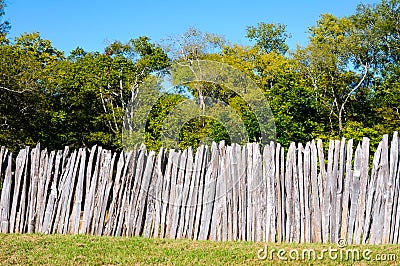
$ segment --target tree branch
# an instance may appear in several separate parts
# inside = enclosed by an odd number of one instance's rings
[[[30,91],[27,89],[25,89],[21,91],[13,90],[3,86],[0,86],[0,89],[2,89],[10,92],[17,93],[21,94],[27,91]]]

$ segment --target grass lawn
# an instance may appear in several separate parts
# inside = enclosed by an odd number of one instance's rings
[[[335,244],[283,244],[269,243],[266,250],[265,243],[197,241],[183,239],[179,240],[159,239],[149,239],[138,237],[115,237],[76,235],[9,234],[0,234],[0,265],[84,265],[144,264],[181,265],[222,265],[226,264],[247,265],[329,265],[395,265],[400,264],[400,245],[366,245],[348,246],[340,248]],[[262,256],[266,254],[267,258],[261,261],[258,257],[258,253]],[[315,251],[316,258],[312,258]]]

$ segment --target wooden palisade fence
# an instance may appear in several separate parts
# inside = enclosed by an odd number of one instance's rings
[[[115,153],[95,146],[91,150],[83,149],[70,151],[68,147],[59,151],[41,150],[39,145],[32,149],[28,147],[20,151],[15,160],[9,151],[3,147],[0,152],[0,178],[1,183],[0,210],[0,232],[80,234],[123,236],[141,235],[148,237],[230,240],[302,242],[336,242],[343,238],[349,243],[399,243],[400,223],[399,195],[400,191],[399,138],[396,131],[391,142],[385,134],[370,163],[369,138],[354,146],[353,140],[330,140],[328,155],[324,154],[321,140],[309,142],[305,145],[292,143],[286,154],[280,144],[272,143],[262,148],[257,144],[237,145],[226,146],[222,143],[199,147],[195,153],[191,148],[181,151],[147,151],[144,145],[134,151]]]

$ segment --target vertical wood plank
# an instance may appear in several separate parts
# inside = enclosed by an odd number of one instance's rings
[[[53,223],[52,222],[54,219],[56,209],[56,201],[58,197],[58,191],[57,186],[59,182],[60,170],[62,162],[63,157],[62,159],[63,151],[59,150],[56,155],[54,167],[54,171],[53,178],[51,184],[50,193],[48,201],[46,204],[44,216],[42,226],[40,231],[46,234],[52,233],[51,232]]]
[[[311,184],[312,182],[310,178],[311,178],[311,173],[310,142],[307,142],[305,147],[303,151],[304,161],[303,167],[303,171],[304,197],[304,227],[305,235],[304,239],[306,243],[310,243],[311,241],[311,235],[312,227],[311,228],[312,219],[311,215],[312,209],[311,210],[312,203],[312,195]]]
[[[145,222],[143,232],[143,236],[146,237],[158,236],[158,229],[159,231],[160,218],[161,198],[162,186],[161,188],[163,178],[162,173],[163,163],[164,151],[162,148],[159,152],[155,161],[155,164],[148,191],[147,202],[147,207],[146,211]]]
[[[380,165],[381,167],[379,168],[378,177],[376,197],[373,215],[374,217],[371,230],[371,236],[370,243],[375,244],[380,244],[384,241],[383,236],[384,223],[385,211],[385,207],[387,203],[387,198],[386,194],[388,189],[389,177],[389,168],[388,134],[384,134],[382,141],[382,147]]]
[[[163,184],[162,202],[161,223],[161,235],[160,233],[161,238],[167,237],[167,226],[168,216],[170,205],[170,200],[171,182],[171,178],[173,163],[173,159],[175,152],[172,148],[169,152],[167,165],[166,170],[164,177]]]
[[[121,182],[122,186],[119,194],[118,211],[113,232],[113,235],[120,236],[126,233],[126,222],[128,214],[129,202],[129,196],[132,185],[132,180],[134,177],[135,168],[136,164],[137,151],[136,146],[133,151],[127,153],[126,155],[124,169]]]
[[[355,233],[353,242],[357,244],[361,243],[361,236],[364,232],[365,215],[366,197],[366,193],[367,189],[369,160],[369,139],[364,136],[362,143],[362,156],[361,167],[360,186],[360,190],[359,197],[357,205],[358,205],[356,223]]]
[[[39,226],[41,217],[40,217],[42,205],[43,198],[45,198],[45,190],[46,176],[47,178],[46,172],[48,161],[48,156],[47,149],[41,151],[39,162],[38,184],[37,192],[36,207],[35,213],[36,215],[35,219],[34,230],[35,232],[39,232],[40,230]]]
[[[185,169],[184,174],[182,188],[182,194],[181,213],[179,217],[178,230],[177,236],[178,238],[182,238],[186,237],[188,225],[187,213],[190,212],[189,195],[190,191],[193,181],[192,182],[193,168],[193,151],[191,147],[190,146],[187,150],[187,160]]]
[[[336,235],[338,225],[336,222],[337,217],[336,216],[336,212],[337,206],[336,206],[338,194],[338,189],[337,191],[339,177],[338,179],[339,158],[340,148],[340,140],[331,141],[333,147],[334,147],[331,155],[332,157],[328,159],[328,162],[331,161],[331,167],[327,166],[330,172],[330,179],[326,182],[330,183],[329,187],[330,191],[329,190],[330,196],[330,221],[329,219],[330,227],[330,236],[329,241],[332,243],[337,243],[338,239],[338,235]]]
[[[76,234],[78,234],[79,230],[81,211],[81,207],[83,195],[83,185],[85,176],[86,164],[86,150],[84,149],[80,149],[79,151],[80,155],[79,172],[77,183],[73,209],[72,208],[71,221],[71,229],[72,227],[71,233]]]
[[[118,216],[118,207],[120,207],[121,191],[123,185],[122,183],[123,179],[122,175],[124,170],[126,153],[122,151],[119,155],[114,183],[112,194],[112,198],[109,209],[107,222],[105,226],[104,233],[106,235],[112,235],[113,229],[116,225],[117,220]]]
[[[346,141],[343,137],[340,143],[339,158],[339,164],[337,182],[336,203],[336,222],[335,220],[336,226],[335,237],[336,243],[339,239],[343,239],[341,237],[342,215],[343,205],[344,181],[345,162],[346,158]]]
[[[44,186],[43,191],[43,197],[41,202],[40,203],[41,207],[40,209],[39,218],[38,231],[43,233],[43,224],[48,200],[50,200],[50,193],[51,195],[50,187],[52,180],[52,178],[53,174],[52,174],[54,167],[55,151],[51,151],[49,157],[47,161],[47,166],[44,173],[43,172],[45,183],[42,185]]]
[[[396,157],[398,162],[397,163],[397,164],[394,162],[394,169],[397,165],[397,168],[396,174],[394,179],[395,181],[394,201],[393,218],[391,241],[392,244],[398,244],[399,242],[400,217],[400,164],[399,160],[400,148],[400,144],[398,134],[397,132],[394,133],[397,137],[396,141],[394,137],[393,136],[393,140],[392,144],[394,147],[397,140],[397,152],[395,146],[394,148],[394,153],[397,153]],[[394,170],[393,168],[393,172],[395,172]]]
[[[147,204],[148,200],[147,200],[149,188],[153,174],[155,155],[155,151],[150,151],[147,158],[144,168],[143,172],[142,177],[139,176],[142,180],[139,192],[137,199],[135,214],[136,217],[135,222],[134,235],[138,236],[142,234],[146,215],[145,214],[147,208]]]
[[[9,219],[11,207],[10,205],[12,204],[11,199],[12,172],[12,153],[10,153],[6,150],[3,154],[3,149],[2,147],[1,155],[5,154],[4,158],[7,162],[5,166],[5,176],[1,185],[2,186],[1,190],[0,207],[0,233],[9,233]],[[3,168],[3,156],[0,156],[0,168]]]
[[[258,143],[253,143],[253,183],[254,181],[253,189],[254,193],[253,194],[253,201],[255,205],[253,208],[254,217],[253,228],[253,240],[257,242],[264,241],[265,231],[266,200],[267,195],[266,192],[266,185],[265,181],[263,177],[262,169],[263,163],[259,145]]]
[[[275,153],[276,162],[275,167],[275,174],[276,196],[276,203],[277,223],[276,227],[277,231],[277,240],[279,243],[283,241],[284,237],[284,230],[285,226],[284,221],[284,211],[283,207],[284,203],[283,198],[284,200],[284,193],[283,186],[281,185],[283,181],[283,177],[281,175],[280,165],[281,157],[281,147],[279,143],[276,144]]]
[[[188,151],[186,148],[181,154],[180,160],[178,165],[176,182],[175,189],[175,198],[173,204],[173,209],[171,215],[171,226],[170,237],[173,238],[178,238],[178,230],[180,219],[181,212],[182,208],[184,181],[185,175],[185,171],[187,160]]]
[[[17,210],[18,210],[17,205],[23,203],[21,202],[22,192],[21,193],[22,185],[22,177],[24,173],[25,165],[27,162],[27,157],[29,153],[29,147],[27,147],[20,151],[16,159],[15,178],[14,189],[12,199],[13,203],[11,207],[10,219],[9,228],[9,232],[12,233],[18,232],[19,225],[18,216]],[[4,148],[2,147],[0,152],[4,157]],[[0,162],[2,162],[4,158],[1,158]]]
[[[351,201],[350,206],[349,217],[348,232],[347,243],[353,243],[353,236],[354,230],[357,211],[357,205],[359,194],[360,185],[361,167],[362,153],[360,143],[357,146],[355,153],[354,164],[354,168],[350,190],[350,199]]]
[[[84,210],[81,228],[81,233],[85,234],[89,233],[92,221],[94,211],[95,193],[96,192],[99,168],[100,160],[102,151],[101,147],[93,146],[90,155],[89,154],[88,168],[86,173],[87,177],[87,186],[84,207],[83,212]],[[92,166],[94,162],[95,168],[92,174]],[[93,157],[96,156],[96,160],[95,157]]]
[[[276,173],[275,160],[275,146],[273,142],[271,142],[270,145],[265,145],[263,154],[264,164],[264,175],[266,186],[266,212],[265,216],[266,220],[265,227],[265,241],[270,242],[274,242],[276,238],[277,229],[276,224],[277,217],[276,212],[276,206],[277,196],[275,180]]]
[[[352,188],[353,173],[352,169],[353,147],[353,139],[350,139],[347,144],[346,159],[346,166],[344,184],[344,188],[342,204],[343,207],[342,210],[341,218],[342,222],[340,234],[340,238],[342,239],[346,239],[348,231],[349,214],[350,196],[350,191]]]
[[[31,182],[29,187],[28,206],[28,211],[27,232],[29,233],[33,233],[35,229],[36,211],[37,198],[38,190],[39,175],[40,157],[40,144],[37,144],[36,148],[33,149],[31,153],[31,161],[30,176],[30,180]]]
[[[322,223],[322,241],[325,243],[329,241],[329,228],[330,206],[330,182],[328,182],[328,178],[330,181],[330,176],[328,177],[326,169],[323,148],[322,140],[319,139],[317,142],[317,146],[320,170],[319,187],[322,200],[322,215],[321,219]],[[332,141],[330,144],[329,151],[331,151],[331,145]]]
[[[68,231],[70,212],[74,186],[75,186],[75,179],[77,172],[79,163],[79,158],[80,154],[75,150],[72,155],[72,162],[68,171],[64,184],[62,188],[62,199],[60,202],[61,210],[61,214],[58,229],[58,233],[66,234]]]
[[[190,209],[189,215],[187,237],[191,239],[197,239],[197,235],[196,230],[198,233],[196,220],[199,220],[201,206],[199,204],[202,197],[202,186],[201,182],[204,171],[203,165],[205,158],[204,154],[205,148],[202,144],[196,151],[195,159],[195,163],[192,176],[193,184],[190,191],[189,195]]]
[[[239,198],[239,218],[240,230],[239,232],[240,236],[239,240],[248,240],[247,223],[246,225],[247,219],[247,183],[247,166],[246,162],[247,158],[247,150],[246,146],[242,146],[239,161],[239,189],[240,193]]]
[[[393,214],[393,210],[395,209],[394,203],[395,187],[396,186],[395,182],[395,176],[397,172],[398,156],[398,139],[397,132],[394,132],[392,141],[390,146],[389,161],[389,178],[386,189],[386,193],[387,199],[385,207],[384,227],[383,232],[383,237],[382,244],[387,244],[393,242],[392,235],[392,224],[394,224]]]
[[[211,220],[213,215],[213,209],[215,201],[216,181],[218,175],[219,155],[217,144],[214,141],[211,147],[211,155],[210,164],[206,172],[204,185],[203,204],[203,211],[201,217],[200,229],[199,234],[199,240],[207,240],[209,236],[210,232],[210,226],[212,222]]]
[[[147,157],[147,152],[146,148],[143,143],[138,151],[138,155],[136,158],[136,167],[134,175],[132,179],[132,189],[128,191],[128,196],[129,202],[126,219],[126,236],[132,236],[135,231],[135,227],[137,218],[136,213],[138,201],[138,198],[140,194],[140,189],[142,182],[142,175],[146,165],[148,156]]]
[[[315,242],[322,242],[322,218],[323,214],[322,214],[320,202],[319,198],[323,196],[318,192],[320,192],[318,184],[318,175],[317,170],[318,166],[317,161],[318,157],[316,144],[315,144],[314,139],[311,143],[311,178],[312,200],[312,216],[313,238]]]
[[[240,180],[238,164],[238,156],[240,156],[241,149],[238,144],[232,144],[232,149],[228,149],[229,160],[230,164],[229,165],[232,178],[232,240],[235,241],[239,239],[239,203],[240,205],[239,196],[240,193],[239,188],[239,184]]]
[[[298,142],[297,155],[297,166],[298,188],[297,190],[299,194],[299,207],[298,205],[300,215],[299,216],[299,221],[300,239],[299,239],[301,243],[305,243],[305,233],[306,235],[305,228],[305,219],[306,221],[305,214],[305,204],[306,206],[304,190],[305,191],[304,173],[303,164],[303,153],[304,149],[302,144]]]

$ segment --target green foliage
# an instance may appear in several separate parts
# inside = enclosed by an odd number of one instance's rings
[[[148,149],[159,150],[163,145],[163,141],[162,137],[163,131],[163,125],[166,118],[170,111],[178,104],[184,100],[183,96],[176,94],[164,94],[159,97],[157,102],[152,106],[151,111],[148,117],[146,126],[146,130],[145,143]]]
[[[179,147],[184,148],[214,141],[224,140],[228,143],[244,140],[234,136],[246,136],[251,141],[260,141],[261,128],[249,102],[227,86],[216,82],[207,82],[203,75],[213,74],[207,66],[199,63],[204,60],[221,62],[239,70],[255,82],[266,98],[272,110],[276,127],[276,139],[286,147],[291,142],[305,142],[315,138],[325,139],[346,137],[361,140],[362,135],[370,137],[372,144],[377,144],[382,134],[400,130],[400,39],[400,0],[384,0],[374,5],[360,4],[352,15],[345,17],[337,17],[331,14],[322,14],[314,26],[309,27],[309,44],[289,53],[286,41],[290,36],[284,24],[262,23],[247,27],[246,37],[255,43],[252,47],[227,43],[222,36],[190,28],[181,37],[169,37],[161,48],[145,36],[132,39],[125,43],[116,41],[105,47],[104,53],[83,50],[79,46],[66,56],[38,33],[26,33],[10,41],[6,35],[10,25],[4,18],[5,2],[0,0],[0,143],[14,151],[26,145],[34,145],[39,142],[48,149],[58,149],[66,145],[75,148],[97,144],[115,150],[122,149],[126,143],[122,139],[123,129],[128,125],[123,121],[124,114],[139,117],[145,122],[145,132],[133,132],[151,149],[173,146],[174,138],[179,138]],[[160,91],[162,84],[160,77],[169,72],[173,73],[172,84],[182,91],[175,93],[164,93]],[[183,107],[194,116],[186,119],[172,115]],[[144,83],[154,89],[138,101]],[[197,100],[196,111],[188,102],[193,98]],[[132,114],[129,108],[136,105],[144,105]],[[176,136],[166,136],[166,130],[169,126]],[[221,68],[221,77],[228,77],[230,72]],[[170,67],[180,66],[179,71]],[[241,121],[241,126],[232,121]],[[241,90],[247,90],[246,83]]]
[[[80,48],[73,50],[68,58],[63,57],[63,53],[52,46],[49,40],[42,39],[38,33],[30,33],[16,38],[15,43],[0,46],[1,71],[0,82],[0,118],[5,122],[1,124],[0,144],[15,150],[24,145],[33,145],[38,142],[50,149],[57,149],[67,145],[76,148],[84,146],[88,147],[97,144],[110,148],[121,149],[121,134],[122,120],[126,107],[132,98],[132,91],[150,72],[162,69],[169,65],[169,60],[162,49],[150,43],[148,38],[133,39],[127,44],[112,44],[113,53],[109,53],[110,47],[106,47],[106,53],[86,52]],[[114,51],[119,47],[121,52]]]
[[[268,53],[272,52],[276,52],[284,54],[288,51],[288,46],[286,43],[286,39],[291,37],[286,31],[286,25],[280,24],[266,23],[260,22],[262,23],[258,23],[256,27],[252,26],[247,26],[247,35],[246,37],[250,39],[255,41],[257,46],[264,50],[264,52]]]

